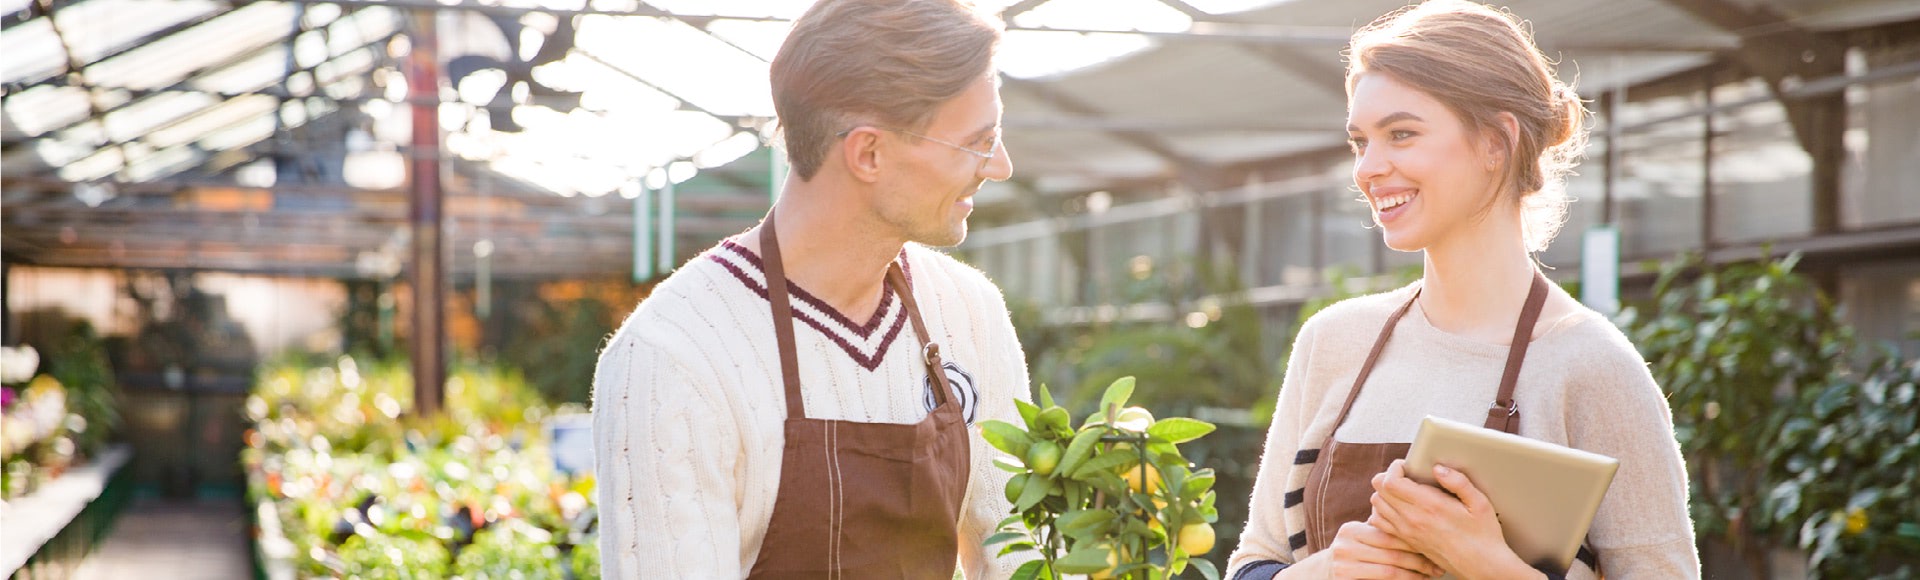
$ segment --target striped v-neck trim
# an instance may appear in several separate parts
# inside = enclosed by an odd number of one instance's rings
[[[792,310],[794,318],[811,327],[837,345],[860,366],[869,371],[876,370],[884,359],[884,355],[902,332],[907,321],[902,301],[897,298],[891,284],[883,284],[883,293],[879,304],[865,323],[856,323],[853,319],[789,280],[788,287],[794,301]],[[730,240],[723,240],[719,251],[708,253],[709,259],[719,264],[750,290],[763,299],[769,299],[762,259],[757,254]],[[910,292],[913,284],[912,269],[903,249],[898,259]]]

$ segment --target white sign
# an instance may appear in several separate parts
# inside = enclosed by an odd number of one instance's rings
[[[1610,316],[1619,310],[1619,232],[1615,227],[1602,225],[1593,227],[1585,232],[1581,266],[1581,301],[1590,308]]]

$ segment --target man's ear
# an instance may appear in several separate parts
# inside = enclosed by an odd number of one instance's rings
[[[869,183],[876,182],[880,178],[882,161],[881,142],[881,131],[872,127],[859,127],[852,130],[839,142],[838,147],[841,154],[841,162],[851,176],[858,181]]]

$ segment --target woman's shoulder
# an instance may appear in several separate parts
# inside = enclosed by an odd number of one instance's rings
[[[1377,333],[1380,327],[1395,309],[1406,303],[1412,296],[1419,282],[1414,282],[1396,289],[1344,299],[1326,306],[1310,317],[1303,326],[1303,333],[1312,328],[1318,335],[1342,329],[1368,328],[1367,334]]]

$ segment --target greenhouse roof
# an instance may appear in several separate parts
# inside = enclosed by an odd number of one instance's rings
[[[9,262],[60,266],[185,268],[349,277],[392,276],[407,239],[406,161],[428,154],[442,160],[450,269],[470,272],[484,240],[497,274],[542,277],[626,273],[631,263],[634,196],[676,182],[676,240],[691,249],[750,226],[767,205],[776,170],[764,145],[773,126],[766,65],[805,2],[781,0],[390,0],[286,1],[0,0],[0,136],[4,141],[4,250]],[[1016,161],[1017,179],[982,191],[982,208],[1023,206],[1033,199],[1143,183],[1181,183],[1200,189],[1229,186],[1283,159],[1341,148],[1344,99],[1340,51],[1351,31],[1404,0],[1001,0],[1010,27],[1001,53],[1008,146]],[[1814,31],[1920,19],[1920,4],[1904,0],[1513,0],[1504,4],[1530,20],[1542,45],[1586,94],[1690,72],[1740,44],[1757,14]],[[424,99],[407,87],[412,32],[426,23],[416,14],[431,14],[445,84]],[[435,111],[445,138],[438,153],[409,146],[414,106]]]

